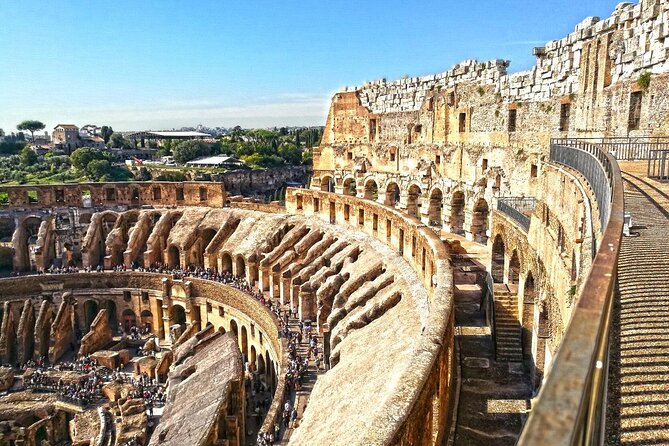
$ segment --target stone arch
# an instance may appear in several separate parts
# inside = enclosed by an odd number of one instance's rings
[[[107,311],[108,322],[113,332],[118,329],[118,324],[119,324],[118,320],[116,304],[113,300],[110,299],[105,301],[104,306]]]
[[[0,221],[0,244],[4,246],[0,246],[0,270],[12,270],[14,266],[14,249],[10,247],[16,228],[16,223],[14,218],[2,218]]]
[[[460,191],[455,191],[452,195],[450,205],[451,206],[449,220],[450,232],[457,234],[464,234],[464,219],[465,197],[464,192]]]
[[[371,178],[366,180],[364,187],[364,198],[370,200],[376,201],[378,198],[378,185],[375,179]]]
[[[395,182],[389,182],[386,187],[385,198],[385,205],[392,207],[396,207],[400,200],[400,189],[399,185]]]
[[[213,228],[207,228],[202,230],[194,253],[195,258],[191,258],[191,262],[200,267],[204,267],[204,261],[206,249],[216,235],[217,230]]]
[[[143,310],[140,314],[142,328],[146,329],[149,333],[153,331],[152,323],[153,325],[153,316],[151,311],[147,310]]]
[[[415,184],[410,185],[408,190],[407,205],[406,209],[408,214],[419,219],[421,218],[421,214],[420,209],[421,205],[420,201],[422,192],[419,186]]]
[[[167,252],[167,263],[170,268],[180,267],[180,252],[179,248],[175,245],[169,245]]]
[[[242,278],[246,278],[246,263],[243,256],[242,255],[238,255],[235,260],[235,275],[238,277]]]
[[[266,373],[265,360],[263,355],[259,354],[257,357],[257,370],[258,374],[262,375]]]
[[[226,252],[221,255],[221,272],[228,272],[232,273],[232,259],[231,255],[227,252]]]
[[[265,369],[266,367],[265,374],[267,379],[271,379],[271,373],[272,361],[268,350],[265,353]]]
[[[136,326],[136,315],[132,309],[127,308],[122,311],[123,327],[126,333],[130,332],[131,328]]]
[[[173,304],[170,310],[170,317],[172,325],[180,325],[183,331],[185,330],[187,321],[186,317],[185,308],[180,305]]]
[[[511,257],[509,262],[508,275],[508,283],[511,284],[517,285],[519,281],[521,266],[519,255],[517,250],[513,249]]]
[[[243,353],[244,359],[247,363],[249,359],[248,338],[248,333],[245,325],[241,325],[241,334],[240,338],[241,346],[240,344],[242,355]]]
[[[476,201],[472,211],[472,219],[470,228],[470,232],[473,240],[478,242],[485,243],[487,240],[488,218],[489,220],[489,207],[487,201],[481,197]]]
[[[524,361],[529,370],[533,367],[532,360],[532,345],[533,335],[534,305],[536,296],[534,276],[531,271],[528,271],[524,281],[523,292],[523,301],[521,326],[522,330],[522,348]]]
[[[84,327],[85,331],[89,330],[92,323],[97,316],[99,312],[99,306],[98,302],[92,299],[89,299],[84,302],[83,306],[84,318]]]
[[[501,235],[497,234],[494,239],[492,247],[491,258],[491,275],[494,283],[503,283],[504,279],[505,248],[505,245]]]
[[[237,323],[234,319],[231,319],[230,322],[230,332],[232,332],[234,334],[235,338],[238,338],[239,336],[238,324]]]
[[[42,222],[41,216],[31,215],[23,219],[20,225],[19,236],[15,248],[14,269],[18,271],[29,271],[35,269],[36,265],[36,260],[31,253],[30,245],[36,245],[40,226]]]
[[[320,182],[320,189],[321,191],[330,192],[334,192],[334,184],[333,177],[329,175],[326,175],[321,177]]]
[[[343,182],[343,194],[345,195],[352,196],[356,196],[357,194],[356,182],[354,177],[346,177]]]
[[[34,435],[34,444],[37,445],[41,445],[43,442],[48,441],[49,438],[47,429],[45,425],[41,426],[35,430]]]
[[[432,190],[430,194],[428,210],[428,217],[430,225],[435,226],[441,226],[442,224],[443,193],[440,188],[437,187]]]

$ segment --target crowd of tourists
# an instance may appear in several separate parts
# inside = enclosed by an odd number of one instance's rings
[[[25,387],[32,390],[48,391],[57,393],[62,399],[73,402],[79,405],[87,405],[99,399],[102,395],[101,391],[104,383],[104,377],[102,373],[98,371],[90,371],[77,382],[66,382],[61,378],[56,379],[45,372],[47,370],[36,369],[30,377],[25,381]]]

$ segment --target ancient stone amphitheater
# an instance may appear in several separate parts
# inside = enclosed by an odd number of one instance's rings
[[[12,276],[1,279],[0,374],[0,444],[124,445],[129,444],[231,445],[276,443],[301,445],[584,444],[669,444],[666,302],[669,296],[669,186],[668,92],[669,2],[644,0],[637,4],[620,4],[609,19],[587,18],[568,36],[534,49],[537,64],[528,71],[507,74],[508,61],[466,61],[441,74],[390,81],[382,80],[339,91],[333,98],[309,187],[287,189],[284,202],[260,203],[232,195],[224,183],[138,183],[0,187],[8,202],[0,211],[0,263]]]

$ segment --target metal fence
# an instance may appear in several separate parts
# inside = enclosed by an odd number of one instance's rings
[[[649,153],[647,171],[647,176],[652,178],[663,179],[669,179],[669,149],[665,150],[651,150]]]
[[[497,199],[497,210],[508,216],[514,220],[527,231],[529,230],[531,219],[531,214],[535,208],[536,202],[535,198],[531,197],[505,197]]]
[[[551,146],[551,161],[568,165],[580,171],[586,178],[595,192],[600,211],[602,228],[601,249],[598,250],[586,279],[555,359],[518,441],[519,446],[542,445],[550,446],[567,445],[599,445],[604,443],[610,327],[612,320],[612,308],[617,280],[617,263],[622,235],[624,206],[622,178],[615,159],[600,149],[598,144],[581,140],[553,140]]]
[[[608,223],[611,209],[613,182],[613,168],[610,160],[598,144],[592,143],[590,139],[552,139],[550,147],[550,161],[569,166],[583,174],[594,192],[599,211],[601,232],[603,232]]]
[[[650,152],[656,150],[669,150],[669,137],[657,137],[643,136],[641,137],[612,137],[590,138],[573,138],[568,141],[577,141],[581,144],[598,144],[601,150],[611,155],[618,160],[644,160],[649,159]]]

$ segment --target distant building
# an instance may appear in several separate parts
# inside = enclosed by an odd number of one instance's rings
[[[83,146],[82,142],[79,135],[79,129],[77,126],[70,124],[58,124],[54,129],[52,136],[53,143],[55,147],[62,149],[68,152],[70,152],[75,149]]]
[[[81,147],[89,147],[101,150],[106,148],[104,141],[101,137],[97,136],[99,132],[99,127],[90,124],[85,126],[80,129],[77,126],[69,124],[60,124],[55,127],[52,135],[52,139],[54,147],[70,152]]]
[[[234,157],[225,155],[216,155],[218,156],[205,157],[190,161],[186,163],[186,166],[191,167],[201,167],[218,168],[237,169],[241,169],[246,168],[246,164],[242,161]]]

